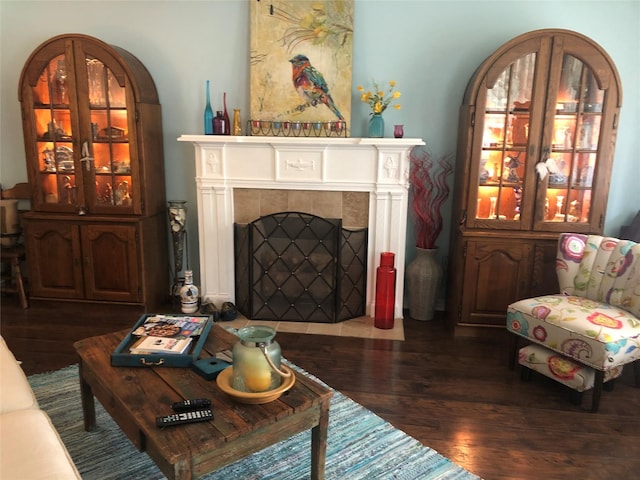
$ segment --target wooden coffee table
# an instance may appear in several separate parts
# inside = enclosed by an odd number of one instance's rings
[[[90,431],[96,428],[94,397],[98,399],[133,444],[152,458],[163,473],[170,479],[189,479],[196,478],[303,431],[311,429],[311,479],[324,479],[327,433],[331,390],[296,372],[296,384],[278,400],[262,405],[248,405],[235,402],[219,389],[215,382],[206,380],[189,368],[147,367],[111,367],[110,356],[129,331],[123,331],[78,341],[74,346],[80,358],[80,381],[85,430]],[[213,421],[175,426],[162,429],[156,426],[156,417],[173,414],[170,406],[173,402],[196,398],[211,398],[214,417]],[[214,324],[200,357],[212,356],[217,352],[231,349],[237,338],[219,326]]]

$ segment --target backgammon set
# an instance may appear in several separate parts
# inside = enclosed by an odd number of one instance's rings
[[[143,315],[112,354],[111,361],[111,366],[145,366],[190,367],[198,358],[213,324],[213,316],[184,314],[161,314],[155,313]]]

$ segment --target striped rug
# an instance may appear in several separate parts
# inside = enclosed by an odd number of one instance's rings
[[[335,391],[331,402],[327,449],[326,480],[390,479],[405,480],[447,479],[468,480],[479,478],[422,444],[339,392]],[[96,402],[97,429],[93,432],[84,432],[78,378],[78,367],[74,365],[54,372],[35,375],[28,377],[40,405],[50,416],[84,480],[121,480],[130,479],[153,480],[166,478],[146,454],[137,451],[98,402]],[[304,432],[285,441],[265,449],[204,477],[205,480],[302,480],[310,477],[310,432]]]

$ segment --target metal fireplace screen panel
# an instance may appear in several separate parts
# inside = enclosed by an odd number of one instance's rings
[[[366,271],[366,231],[352,232],[342,229],[340,219],[326,219],[309,214],[297,212],[284,212],[262,217],[245,226],[235,225],[236,303],[240,311],[252,319],[332,323],[364,314]],[[364,245],[350,245],[356,239]]]
[[[234,224],[234,260],[235,282],[235,297],[237,309],[244,314],[247,318],[251,318],[250,315],[249,275],[248,274],[249,270],[250,256],[248,241],[249,241],[249,229],[247,224]]]
[[[365,315],[366,284],[367,272],[367,260],[368,230],[365,228],[357,230],[342,229],[340,260],[338,266],[338,276],[340,287],[340,300],[338,304],[337,321],[342,321]]]

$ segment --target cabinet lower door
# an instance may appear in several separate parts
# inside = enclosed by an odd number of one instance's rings
[[[553,294],[557,294],[560,290],[556,272],[557,240],[550,240],[545,242],[537,242],[534,246],[534,256],[531,286],[526,298]]]
[[[43,221],[30,221],[26,224],[27,232],[26,241],[31,296],[40,297],[75,299],[84,298],[80,237],[77,226],[70,223]]]
[[[85,299],[124,302],[139,302],[141,297],[137,250],[136,245],[137,227],[133,225],[121,225],[99,224],[97,225],[82,225],[82,246],[85,280]]]
[[[509,304],[518,299],[525,298],[530,286],[531,266],[532,262],[531,247],[528,243],[512,242],[503,242],[492,239],[468,241],[466,245],[464,282],[460,316],[461,323],[491,326],[504,326],[507,308]]]

